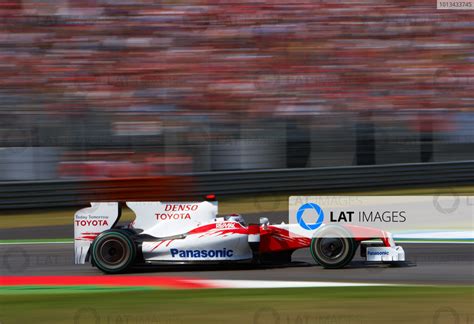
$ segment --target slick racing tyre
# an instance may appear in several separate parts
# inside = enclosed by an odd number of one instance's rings
[[[137,248],[129,232],[122,230],[109,230],[102,233],[95,239],[91,247],[91,253],[92,263],[98,268],[105,273],[112,274],[125,272],[135,261],[137,253]]]
[[[349,233],[344,229],[336,226],[332,227],[329,226],[318,233],[316,235],[312,240],[310,248],[313,259],[319,264],[325,268],[331,269],[342,268],[346,266],[353,258],[357,249],[358,244],[354,239],[350,237]]]

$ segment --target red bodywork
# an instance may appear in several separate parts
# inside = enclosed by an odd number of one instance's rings
[[[269,253],[289,251],[293,251],[298,249],[310,247],[312,239],[307,237],[293,235],[286,229],[281,228],[277,226],[271,225],[266,226],[252,225],[245,227],[238,223],[230,222],[225,223],[232,223],[234,227],[223,228],[218,230],[219,235],[226,235],[234,233],[251,235],[260,234],[259,253]],[[381,239],[384,245],[388,247],[390,246],[389,238],[386,232],[379,229],[364,227],[347,225],[343,227],[350,232],[357,242],[373,239]],[[202,233],[202,236],[208,235],[210,230],[215,230],[218,225],[215,223],[201,226],[190,231],[188,234],[195,234]],[[216,231],[212,231],[214,236]]]
[[[291,235],[289,231],[275,226],[269,225],[265,230],[262,226],[260,229],[260,253],[265,253],[285,251],[293,251],[298,249],[310,247],[312,238]],[[357,242],[373,239],[381,239],[384,245],[385,246],[389,247],[390,245],[389,239],[386,232],[378,229],[365,227],[347,225],[343,227],[350,231]]]

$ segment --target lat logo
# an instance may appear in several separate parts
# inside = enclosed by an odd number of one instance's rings
[[[308,203],[301,205],[297,212],[296,216],[298,224],[304,229],[307,230],[314,230],[321,226],[324,220],[324,213],[322,209],[318,204],[312,203]],[[317,215],[317,219],[314,223],[308,221],[303,218],[304,213],[308,211],[313,213]]]
[[[354,211],[341,211],[338,216],[334,215],[333,211],[330,211],[330,221],[333,222],[352,222],[352,216],[354,215]]]

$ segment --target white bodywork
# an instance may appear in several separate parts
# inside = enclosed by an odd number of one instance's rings
[[[396,246],[392,247],[367,247],[366,255],[367,261],[380,262],[401,261],[405,261],[405,254],[403,248],[400,246]]]
[[[134,229],[142,230],[142,234],[148,234],[157,237],[164,237],[182,234],[187,232],[199,226],[206,224],[215,220],[218,213],[217,202],[211,202],[206,201],[202,202],[127,202],[127,206],[135,213],[136,218],[132,225]]]
[[[143,255],[146,262],[230,261],[247,260],[252,258],[252,252],[248,244],[249,236],[246,232],[246,228],[236,221],[228,221],[221,217],[217,217],[217,202],[203,201],[205,202],[127,202],[127,206],[135,213],[136,219],[128,226],[143,236],[150,236],[149,240],[144,240],[141,246]],[[92,207],[82,209],[75,213],[75,264],[85,264],[87,253],[95,236],[112,227],[119,215],[118,203],[91,203]]]
[[[217,218],[218,208],[217,202],[203,201],[205,202],[128,202],[127,206],[135,213],[136,219],[131,225],[135,230],[144,231],[139,234],[147,234],[157,238],[165,238],[159,241],[145,241],[142,245],[142,253],[146,261],[165,261],[169,262],[190,261],[214,261],[251,259],[252,253],[248,244],[248,235],[228,231],[228,229],[236,229],[243,226],[236,222],[225,222],[223,218]],[[189,234],[181,238],[174,237],[192,231],[200,227],[215,224],[214,228],[194,234]]]
[[[191,234],[182,239],[175,239],[156,242],[144,242],[142,248],[143,256],[146,261],[164,261],[168,262],[193,261],[224,261],[226,260],[233,261],[252,259],[252,252],[248,243],[248,234],[231,233],[227,234],[217,229],[208,231],[204,233]]]
[[[102,202],[100,203],[92,202],[90,207],[81,209],[74,214],[74,237],[75,259],[75,264],[84,264],[86,260],[86,257],[93,239],[100,233],[113,227],[119,216],[119,204],[116,202]]]
[[[260,227],[264,232],[268,227],[268,220],[264,220],[261,225],[243,226],[243,220],[240,216],[218,217],[218,202],[202,201],[204,202],[127,202],[127,206],[135,213],[136,217],[134,221],[127,226],[137,234],[133,236],[142,252],[145,262],[150,263],[168,262],[233,261],[250,260],[253,256],[252,249],[260,243]],[[98,235],[104,231],[112,228],[118,220],[120,215],[119,203],[114,202],[91,203],[91,207],[82,209],[75,213],[74,219],[75,259],[76,264],[85,264],[91,244]],[[384,232],[383,236],[388,238],[389,242],[386,247],[367,247],[367,261],[405,261],[405,254],[402,248],[396,245],[389,233]],[[308,247],[310,243],[305,243],[306,238],[290,236],[298,230],[298,224],[283,224],[270,226],[273,230],[280,229],[288,232],[284,235],[275,234],[275,239],[289,244],[294,242],[296,249]],[[256,227],[255,231],[249,230]]]

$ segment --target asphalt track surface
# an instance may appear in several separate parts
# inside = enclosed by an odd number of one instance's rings
[[[170,266],[145,267],[133,269],[130,274],[124,274],[120,276],[135,275],[180,276],[207,279],[273,280],[300,281],[368,282],[373,283],[427,284],[444,285],[474,284],[474,244],[431,244],[419,243],[413,244],[402,244],[406,252],[407,262],[400,266],[393,266],[382,264],[368,263],[358,256],[353,261],[349,266],[343,269],[329,270],[316,265],[311,256],[309,249],[298,250],[293,255],[293,263],[280,266],[253,266],[249,265],[229,266],[190,266],[186,265]],[[34,244],[0,245],[0,276],[20,275],[103,275],[100,271],[89,264],[81,265],[74,265],[73,244],[57,243],[55,244]],[[37,228],[31,228],[0,230],[0,238],[5,239],[60,238],[72,237],[72,225]],[[274,221],[279,219],[284,220],[282,213],[274,212],[263,215]],[[262,214],[246,217],[247,221],[254,222]]]
[[[248,265],[230,266],[168,266],[135,268],[130,274],[178,276],[208,279],[272,280],[299,281],[332,281],[422,284],[470,284],[474,284],[474,244],[404,244],[409,263],[397,267],[381,264],[368,264],[359,257],[354,259],[350,266],[343,269],[332,270],[324,269],[316,265],[311,257],[308,249],[303,249],[295,252],[293,256],[293,262],[287,265],[266,267],[262,266],[256,267]],[[0,276],[20,275],[101,275],[100,271],[94,268],[90,264],[80,265],[73,264],[73,244],[61,244],[40,244],[4,245],[0,245],[1,267]]]

